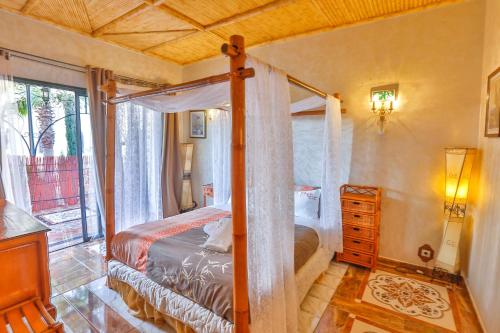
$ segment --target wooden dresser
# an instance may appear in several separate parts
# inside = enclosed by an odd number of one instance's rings
[[[8,202],[0,199],[0,310],[13,307],[34,298],[38,298],[51,316],[55,318],[55,308],[50,302],[50,284],[47,236],[49,229],[31,216]]]
[[[381,189],[376,187],[349,185],[343,185],[340,190],[341,192],[341,199],[343,231],[343,253],[337,253],[337,260],[365,266],[375,270],[377,263],[379,244],[379,236],[381,197]]]

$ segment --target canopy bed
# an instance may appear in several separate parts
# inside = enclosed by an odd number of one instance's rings
[[[105,197],[106,255],[108,262],[108,285],[119,292],[133,308],[149,317],[162,317],[177,328],[177,332],[249,332],[251,327],[253,332],[292,332],[297,330],[297,305],[320,273],[325,270],[335,251],[342,251],[342,236],[338,187],[345,181],[340,170],[340,100],[302,82],[245,54],[243,36],[231,36],[229,44],[222,45],[222,52],[230,58],[230,72],[180,84],[118,96],[115,82],[111,79],[102,88],[107,94],[107,119]],[[116,104],[129,102],[137,103],[156,111],[168,113],[231,106],[231,204],[208,207],[162,220],[135,226],[115,235],[114,161],[115,157],[115,126]],[[291,111],[303,111],[290,108],[289,83],[302,87],[320,96],[323,106],[326,98],[323,163],[320,216],[298,223],[293,213],[293,179],[291,151]],[[207,226],[229,219],[232,230],[232,255],[204,249],[203,242],[207,240]],[[198,269],[193,277],[193,265]]]

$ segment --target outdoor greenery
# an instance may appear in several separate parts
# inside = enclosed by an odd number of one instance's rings
[[[66,116],[64,120],[66,129],[67,152],[67,156],[75,156],[77,153],[76,128],[75,105],[75,94],[72,92],[61,90],[56,90],[54,98],[56,99],[58,103],[62,104]]]
[[[64,120],[66,131],[67,151],[66,156],[75,156],[77,153],[76,130],[75,103],[75,94],[71,91],[50,88],[49,93],[49,101],[46,103],[42,98],[42,86],[34,85],[30,85],[32,117],[37,120],[38,126],[38,139],[33,132],[35,139],[35,146],[40,139],[39,147],[40,151],[47,155],[53,155],[53,149],[55,141],[54,122],[62,120],[60,117],[56,119],[54,110],[60,107],[64,110]],[[17,82],[15,86],[15,91],[17,102],[19,115],[27,120],[28,116],[27,84]]]

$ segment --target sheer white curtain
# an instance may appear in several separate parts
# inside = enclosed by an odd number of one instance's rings
[[[340,186],[348,181],[348,173],[345,166],[342,162],[342,125],[340,101],[332,96],[328,95],[326,99],[326,106],[324,130],[323,151],[323,165],[321,185],[322,189],[321,198],[320,235],[323,247],[333,256],[335,251],[342,252],[342,232],[340,195],[339,190]]]
[[[0,54],[0,132],[1,172],[1,183],[4,190],[0,189],[0,195],[4,196],[7,200],[26,212],[31,213],[31,202],[26,169],[25,157],[27,150],[26,146],[19,131],[23,128],[23,117],[18,112],[17,103],[15,102],[14,85],[9,66],[9,61],[4,54]]]
[[[231,178],[231,113],[223,110],[213,110],[214,115],[211,122],[212,128],[212,163],[214,198],[214,205],[226,204],[230,198]]]
[[[116,218],[116,233],[131,226],[149,221],[157,220],[162,218],[161,184],[162,142],[162,114],[137,105],[129,103],[118,104],[117,111],[116,155],[115,192]]]
[[[297,332],[297,313],[294,265],[294,254],[293,172],[292,131],[290,108],[290,93],[286,74],[249,57],[246,66],[255,68],[255,78],[246,81],[246,125],[247,135],[246,158],[247,162],[248,242],[248,266],[250,309],[251,315],[251,331],[257,333],[270,333]]]

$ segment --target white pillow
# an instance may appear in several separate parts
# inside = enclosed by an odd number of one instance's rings
[[[321,189],[315,189],[317,190],[303,191],[295,191],[294,195],[295,203],[295,216],[317,219],[319,216],[319,208]]]
[[[201,246],[210,250],[224,253],[228,251],[232,244],[232,217],[227,217],[223,218],[216,223],[215,222],[216,227],[209,236],[205,243]]]
[[[217,225],[219,221],[214,221],[216,222],[211,222],[204,225],[203,227],[203,231],[210,236],[211,235],[213,234],[214,230],[218,229],[217,228]]]

